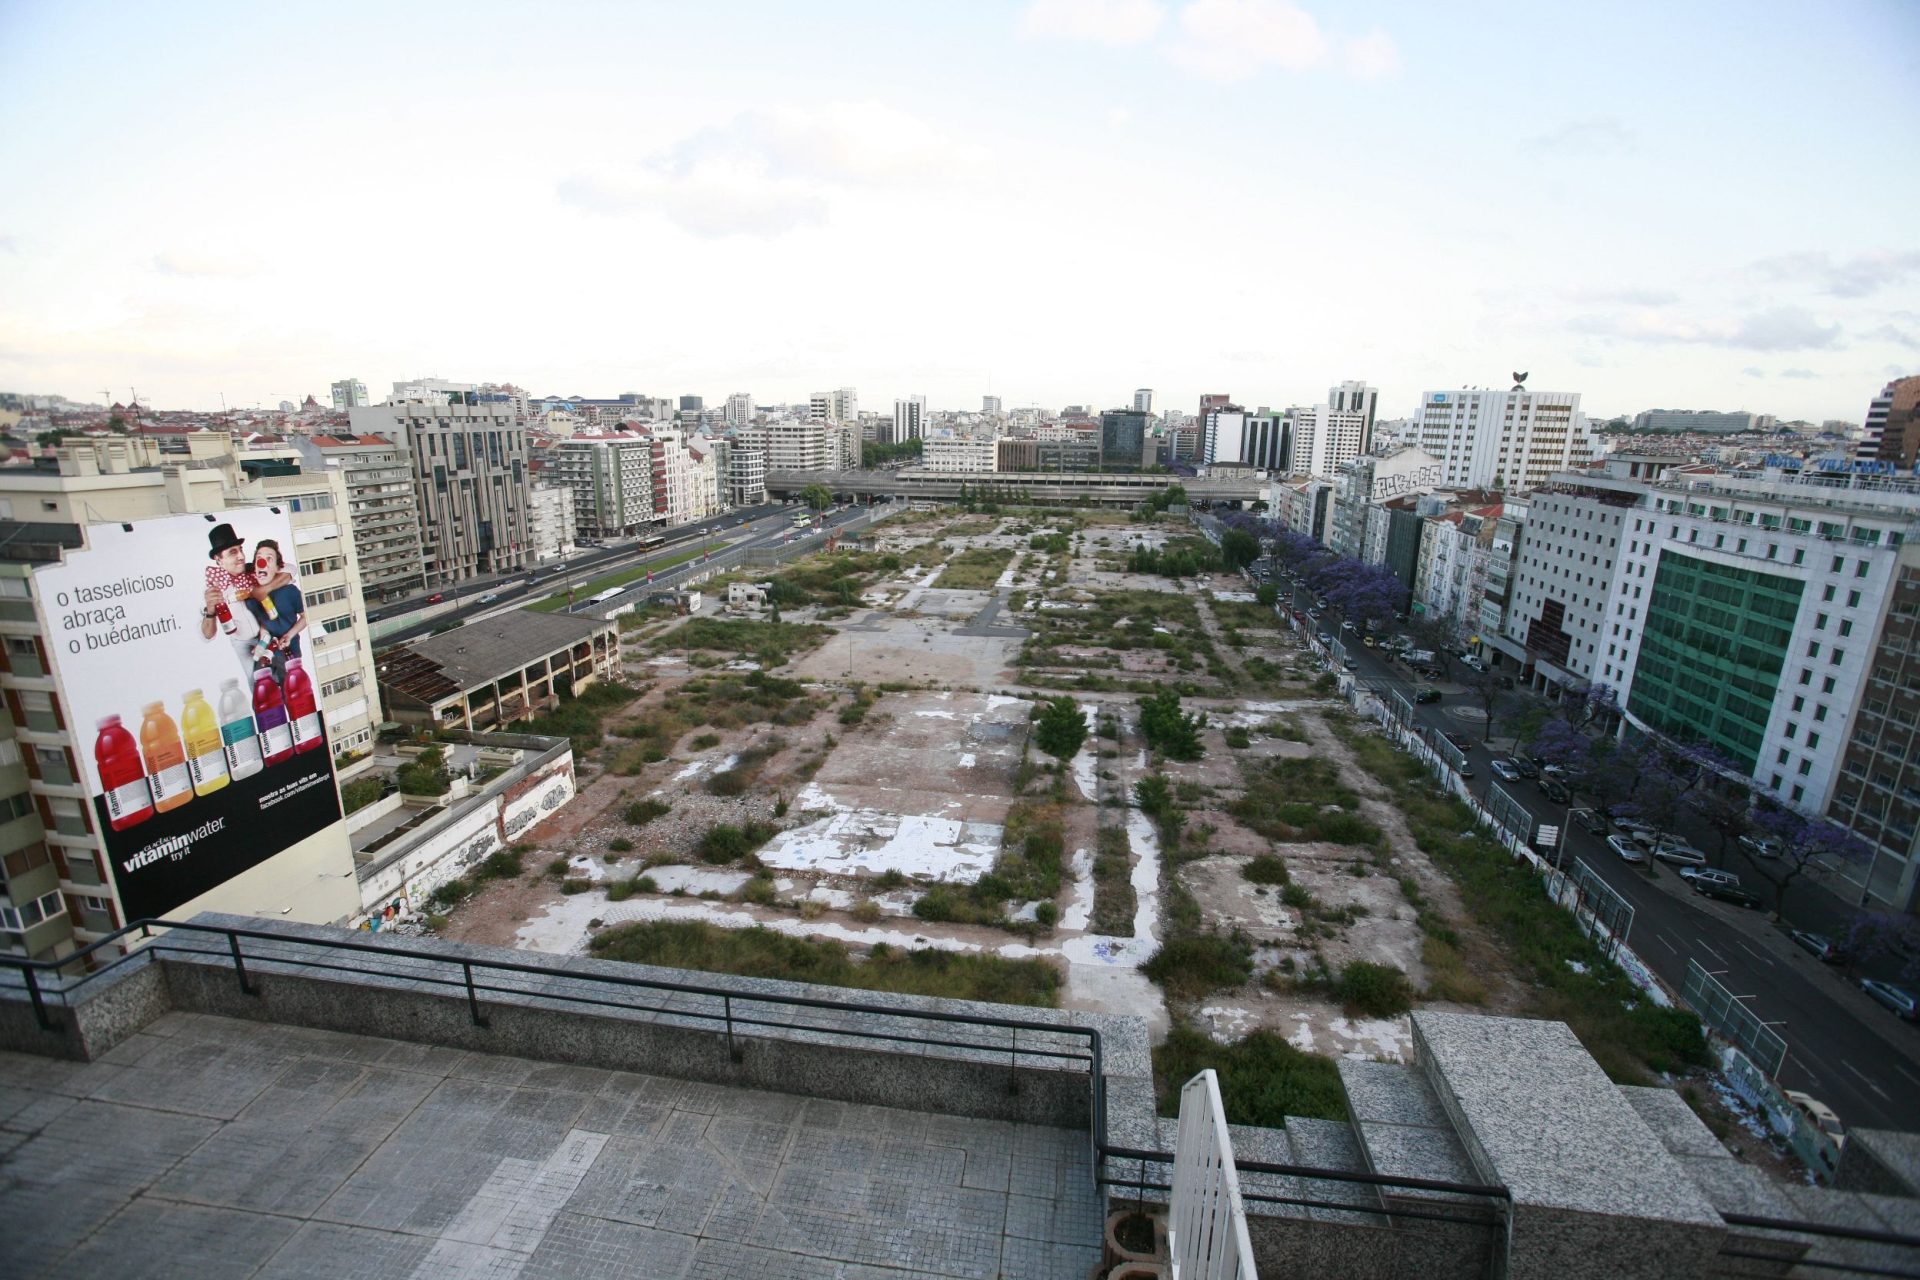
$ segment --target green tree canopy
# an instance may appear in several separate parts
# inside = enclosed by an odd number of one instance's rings
[[[823,485],[815,483],[808,486],[802,491],[802,497],[810,509],[820,512],[833,504],[833,493]]]
[[[1077,753],[1087,736],[1087,728],[1083,712],[1071,697],[1061,696],[1044,702],[1035,733],[1035,742],[1042,751],[1063,761],[1069,759]]]
[[[1198,760],[1204,752],[1197,733],[1204,724],[1203,716],[1181,712],[1179,695],[1168,688],[1141,700],[1140,730],[1150,746],[1172,759],[1184,761]]]

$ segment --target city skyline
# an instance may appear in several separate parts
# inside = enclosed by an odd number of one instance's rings
[[[631,389],[802,404],[821,385],[866,387],[872,402],[925,393],[931,406],[1124,405],[1136,386],[1183,410],[1223,387],[1247,405],[1312,403],[1332,380],[1359,376],[1381,388],[1381,417],[1409,416],[1422,389],[1502,384],[1511,368],[1608,416],[1655,408],[1744,408],[1788,418],[1857,420],[1887,379],[1920,370],[1920,315],[1902,295],[1920,275],[1920,248],[1902,216],[1920,181],[1888,164],[1920,113],[1901,50],[1920,47],[1920,19],[1894,4],[1552,14],[1518,10],[1472,20],[1386,3],[1356,15],[1271,0],[1038,0],[932,14],[842,3],[799,23],[772,6],[704,13],[560,9],[539,21],[455,21],[449,8],[255,13],[207,3],[156,14],[23,4],[0,18],[18,70],[0,150],[27,182],[0,204],[0,386],[95,400],[103,387],[169,409],[295,402],[349,376],[376,388],[431,370],[557,394]],[[870,299],[910,283],[913,323]],[[72,92],[79,66],[114,68]]]

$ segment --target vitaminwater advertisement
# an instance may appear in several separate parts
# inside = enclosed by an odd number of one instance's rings
[[[129,919],[160,916],[341,819],[311,657],[316,630],[309,628],[291,526],[286,515],[261,507],[88,527],[89,547],[34,575],[69,725],[117,887]]]

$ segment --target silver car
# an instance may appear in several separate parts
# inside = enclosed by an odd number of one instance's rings
[[[1904,988],[1876,979],[1867,978],[1860,981],[1860,987],[1869,996],[1903,1019],[1912,1020],[1920,1019],[1920,998]]]

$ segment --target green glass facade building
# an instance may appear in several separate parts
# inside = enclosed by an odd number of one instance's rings
[[[1804,586],[1797,578],[1731,566],[1666,550],[1660,555],[1627,709],[1638,719],[1680,740],[1710,743],[1751,773],[1756,764],[1779,685]]]

